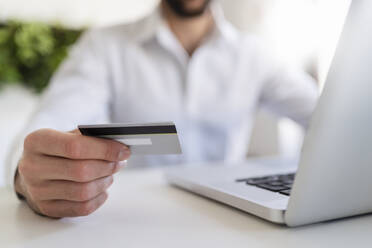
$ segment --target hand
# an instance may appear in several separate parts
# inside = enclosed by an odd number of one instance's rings
[[[89,215],[102,205],[107,198],[107,189],[113,182],[113,174],[117,172],[122,165],[124,160],[128,159],[130,155],[130,151],[128,147],[118,142],[106,139],[89,137],[81,135],[78,130],[68,133],[60,132],[49,129],[41,129],[28,135],[24,142],[24,148],[23,155],[18,166],[18,174],[15,179],[15,191],[25,197],[28,204],[35,212],[51,217],[68,217]]]

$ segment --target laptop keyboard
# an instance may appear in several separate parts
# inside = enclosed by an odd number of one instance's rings
[[[268,176],[261,177],[249,178],[237,179],[236,182],[241,183],[245,183],[248,185],[257,187],[263,189],[289,196],[290,195],[295,176],[295,172],[290,174],[284,174]]]

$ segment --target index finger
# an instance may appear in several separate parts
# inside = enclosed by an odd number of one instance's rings
[[[36,132],[32,141],[32,149],[37,152],[48,155],[74,159],[95,159],[115,162],[116,161],[122,161],[128,159],[130,152],[129,148],[123,144],[112,140],[107,139],[84,136],[80,134],[59,132],[59,131],[48,129],[43,129]]]

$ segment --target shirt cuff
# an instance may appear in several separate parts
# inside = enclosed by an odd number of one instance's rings
[[[18,168],[18,164],[21,158],[23,151],[23,138],[16,143],[16,144],[8,155],[7,159],[6,160],[6,165],[7,169],[5,175],[6,173],[6,182],[9,187],[14,190],[14,181],[16,173]]]

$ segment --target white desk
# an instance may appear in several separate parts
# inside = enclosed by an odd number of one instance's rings
[[[292,229],[269,223],[253,216],[167,185],[162,178],[161,170],[126,170],[116,176],[115,182],[110,191],[110,197],[104,206],[93,214],[87,217],[53,220],[35,215],[25,204],[18,201],[12,192],[6,189],[0,189],[0,248],[17,247],[64,247],[103,247],[107,248],[112,247],[173,247],[248,247],[252,248],[267,247],[372,247],[372,216],[365,216]]]

